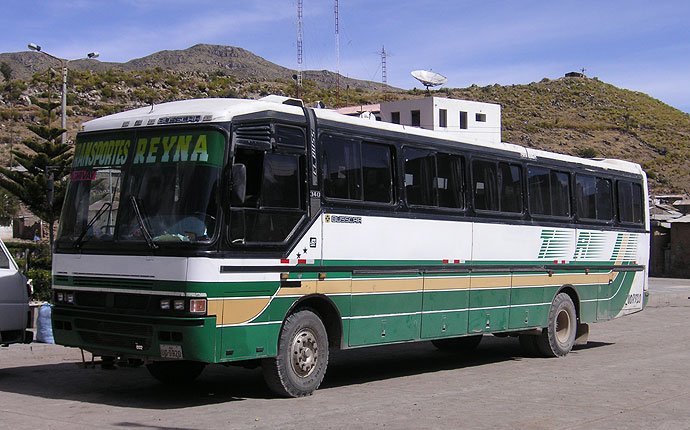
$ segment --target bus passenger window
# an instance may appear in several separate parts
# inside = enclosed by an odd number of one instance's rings
[[[608,221],[613,218],[612,195],[611,180],[597,177],[596,192],[597,219],[600,220]]]
[[[617,181],[617,204],[619,221],[623,223],[631,223],[642,224],[642,194],[640,184],[624,181]]]
[[[438,153],[437,156],[437,173],[436,184],[438,196],[438,206],[448,208],[465,208],[464,195],[463,158],[459,156]]]
[[[499,163],[499,167],[501,174],[500,207],[500,211],[505,212],[521,213],[523,211],[522,198],[521,175],[521,168],[517,165],[505,163]]]
[[[475,209],[480,210],[486,210],[499,211],[497,187],[497,181],[496,164],[492,162],[476,160],[472,162],[473,182],[473,189]]]
[[[578,218],[596,219],[596,181],[594,177],[582,175],[576,175],[576,189],[577,211]]]
[[[529,206],[531,214],[536,215],[552,215],[551,210],[551,191],[549,174],[549,170],[529,167],[528,170],[528,184]]]
[[[642,186],[637,183],[633,183],[632,186],[633,218],[633,222],[637,224],[642,224],[644,219],[643,214],[643,209]]]
[[[569,189],[569,175],[565,172],[552,171],[552,170],[534,167],[528,167],[528,190],[530,211],[532,215],[538,215],[568,217],[570,216]]]
[[[434,176],[434,155],[427,151],[405,148],[403,154],[405,161],[404,165],[405,171],[405,189],[408,204],[414,205],[435,206],[435,201],[434,190],[432,180]]]
[[[552,208],[552,215],[555,216],[569,217],[571,213],[570,208],[570,188],[569,173],[564,172],[551,171],[551,186]]]
[[[606,178],[594,177],[586,175],[576,175],[576,190],[577,212],[579,218],[590,219],[604,221],[609,221],[613,218],[611,180]]]
[[[360,183],[361,167],[359,148],[359,142],[331,137],[325,137],[323,143],[323,170],[324,192],[327,197],[356,200],[361,200],[361,185]]]
[[[393,182],[391,148],[385,145],[369,143],[362,143],[362,165],[363,187],[363,201],[389,203],[393,200],[392,186]]]

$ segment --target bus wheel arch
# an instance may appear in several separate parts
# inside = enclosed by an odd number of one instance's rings
[[[303,309],[311,310],[321,319],[326,329],[330,349],[342,349],[343,341],[343,333],[342,320],[340,312],[335,304],[331,299],[324,295],[318,294],[312,294],[303,297],[296,301],[290,308],[286,314],[286,318],[283,322],[284,326],[287,317],[296,312]]]

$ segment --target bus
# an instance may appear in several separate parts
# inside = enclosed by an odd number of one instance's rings
[[[131,110],[86,122],[77,136],[71,176],[62,211],[53,260],[53,331],[57,344],[81,348],[110,362],[133,361],[144,363],[154,378],[170,384],[192,382],[209,363],[261,365],[267,386],[278,395],[296,397],[311,394],[323,381],[331,350],[427,340],[442,350],[459,351],[475,348],[485,334],[517,336],[527,352],[560,358],[588,338],[589,324],[641,311],[648,300],[649,217],[646,175],[639,165],[627,161],[582,159],[503,143],[467,143],[447,133],[345,116],[330,110],[305,107],[300,100],[271,96],[261,100],[209,99],[178,101]]]

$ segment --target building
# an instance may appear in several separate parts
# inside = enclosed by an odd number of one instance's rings
[[[432,130],[459,134],[461,139],[470,143],[501,143],[501,107],[497,104],[443,98],[439,97],[425,97],[427,98],[395,101],[380,104],[382,121],[417,127]]]

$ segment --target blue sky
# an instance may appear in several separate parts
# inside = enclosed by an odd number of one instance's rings
[[[381,62],[378,53],[384,45],[387,52],[387,79],[389,84],[404,88],[420,86],[408,72],[417,69],[431,69],[448,77],[448,87],[521,84],[562,76],[566,72],[585,68],[588,75],[620,87],[643,92],[686,112],[690,111],[690,1],[546,1],[340,0],[340,73],[353,78],[381,81]],[[102,60],[123,62],[166,49],[183,49],[199,43],[239,46],[282,66],[296,68],[297,1],[173,0],[76,0],[64,1],[2,0],[0,52],[24,51],[28,42],[38,43],[47,52],[69,59],[81,57],[92,51],[100,51]],[[336,69],[333,0],[304,0],[303,69]]]

